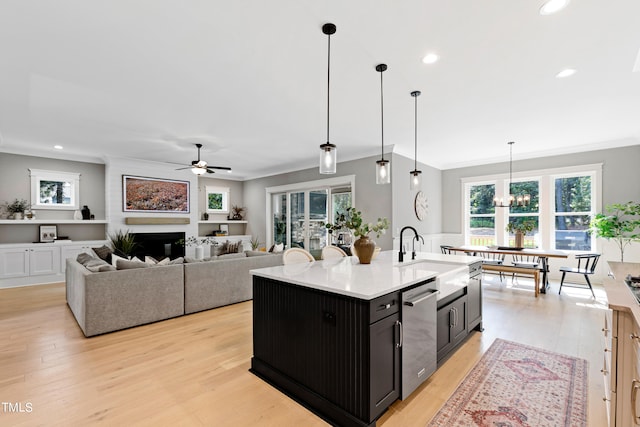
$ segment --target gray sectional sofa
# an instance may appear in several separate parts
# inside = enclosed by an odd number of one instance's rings
[[[74,259],[66,259],[66,301],[84,334],[88,337],[205,310],[252,299],[252,277],[249,270],[282,264],[282,254],[271,254],[247,252],[244,257],[221,258],[209,261],[93,273]]]

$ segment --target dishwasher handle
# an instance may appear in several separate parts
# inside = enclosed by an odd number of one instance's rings
[[[410,306],[412,307],[428,299],[433,296],[437,295],[440,292],[437,290],[428,290],[428,291],[424,293],[419,295],[414,299],[410,301],[404,301],[404,305]]]

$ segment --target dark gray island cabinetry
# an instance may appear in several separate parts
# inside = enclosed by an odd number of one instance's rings
[[[400,395],[400,296],[398,291],[368,301],[288,284],[270,279],[254,276],[253,326],[254,330],[254,355],[251,368],[253,372],[332,423],[342,426],[370,426]]]
[[[251,372],[268,382],[333,425],[342,426],[375,426],[376,421],[401,394],[403,337],[403,331],[408,331],[402,320],[402,297],[426,284],[425,288],[437,289],[437,278],[441,272],[422,265],[399,265],[383,252],[371,265],[360,265],[356,259],[331,260],[300,265],[290,265],[253,270],[253,357],[251,361]],[[435,356],[435,321],[432,332],[434,338],[432,348]],[[434,320],[436,307],[434,295],[432,311]],[[460,266],[448,266],[460,270]],[[468,271],[463,263],[462,270]]]

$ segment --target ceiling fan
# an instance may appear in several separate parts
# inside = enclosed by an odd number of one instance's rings
[[[231,172],[231,167],[215,166],[208,166],[207,162],[200,159],[200,149],[202,148],[202,144],[198,143],[194,145],[198,148],[198,156],[197,160],[193,160],[190,166],[185,167],[176,169],[177,170],[191,169],[192,172],[197,175],[201,175],[207,173],[215,173],[214,169],[223,170]]]

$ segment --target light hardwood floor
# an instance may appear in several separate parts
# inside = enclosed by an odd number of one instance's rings
[[[327,424],[304,408],[248,372],[252,352],[251,301],[87,339],[83,336],[66,304],[63,284],[48,285],[0,290],[0,402],[20,403],[24,411],[31,405],[31,412],[10,413],[5,405],[0,406],[0,425],[22,426],[43,425],[86,426],[100,423],[104,425],[195,426],[323,426]],[[377,426],[424,426],[497,337],[589,359],[589,426],[606,426],[601,369],[602,358],[601,331],[606,304],[603,288],[596,287],[597,301],[591,300],[589,290],[568,289],[558,296],[556,283],[549,293],[535,299],[528,279],[518,279],[522,285],[513,287],[510,280],[501,285],[496,277],[489,276],[484,284],[484,333],[476,333],[424,384],[408,400],[396,402],[378,422]]]

